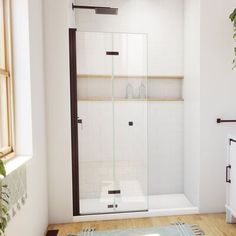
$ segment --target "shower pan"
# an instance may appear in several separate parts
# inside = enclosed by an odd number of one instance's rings
[[[147,180],[148,176],[147,133],[147,99],[146,95],[147,83],[147,38],[145,34],[110,33],[94,32],[77,32],[77,67],[78,73],[77,78],[78,120],[79,174],[80,214],[84,215],[89,214],[114,213],[120,212],[145,211],[148,209],[148,189]],[[129,87],[132,88],[127,95]]]

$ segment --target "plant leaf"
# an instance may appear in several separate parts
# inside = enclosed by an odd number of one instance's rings
[[[6,172],[4,164],[2,160],[0,160],[0,177],[1,175],[5,177],[6,177]]]

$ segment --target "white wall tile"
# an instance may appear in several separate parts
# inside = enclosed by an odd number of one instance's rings
[[[113,181],[113,171],[115,171],[118,186],[121,181],[137,181],[139,184],[144,194],[146,194],[148,185],[150,194],[183,193],[183,102],[116,102],[114,104],[114,122],[115,126],[114,133],[112,127],[113,119],[111,106],[111,102],[84,102],[78,102],[79,111],[83,122],[83,129],[79,127],[80,173],[80,179],[81,187],[80,192],[82,198],[99,198],[105,183]],[[128,126],[128,121],[134,121],[134,127]],[[149,184],[146,182],[149,175]],[[113,137],[115,142],[113,147]]]

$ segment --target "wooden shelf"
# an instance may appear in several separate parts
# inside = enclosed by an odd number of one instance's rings
[[[172,80],[175,79],[180,80],[184,79],[184,77],[180,75],[175,76],[171,75],[170,76],[166,75],[160,76],[149,76],[131,75],[118,75],[113,77],[115,78],[113,79],[126,79],[124,80],[131,79],[153,79],[151,80],[160,79],[168,79]],[[105,75],[87,74],[78,74],[77,77],[77,79],[112,79],[112,75]]]
[[[173,102],[184,101],[184,99],[158,99],[154,98],[142,99],[136,98],[132,99],[120,98],[114,98],[114,101],[123,101],[127,102],[132,101],[139,101],[156,102]],[[96,102],[97,101],[112,101],[112,99],[110,98],[100,97],[102,98],[79,98],[78,101],[84,101],[89,102],[87,101],[92,101]]]
[[[112,75],[102,75],[98,74],[100,75],[92,74],[94,75],[90,74],[78,74],[77,77],[77,79],[111,79],[112,77]]]
[[[162,79],[177,80],[183,80],[184,78],[184,76],[170,76],[164,75],[166,76],[148,76],[149,81],[151,79],[155,79],[153,80],[158,79]]]
[[[173,99],[156,99],[150,98],[146,101],[152,102],[152,101],[156,102],[154,101],[165,102],[182,102],[185,100],[181,98]]]

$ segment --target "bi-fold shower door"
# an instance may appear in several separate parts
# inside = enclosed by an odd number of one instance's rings
[[[136,211],[144,211],[148,209],[148,189],[147,185],[148,169],[147,140],[147,37],[143,34],[108,33],[94,32],[77,32],[77,68],[78,72],[77,81],[78,115],[79,163],[79,184],[80,206],[80,214],[91,214],[125,212]]]

